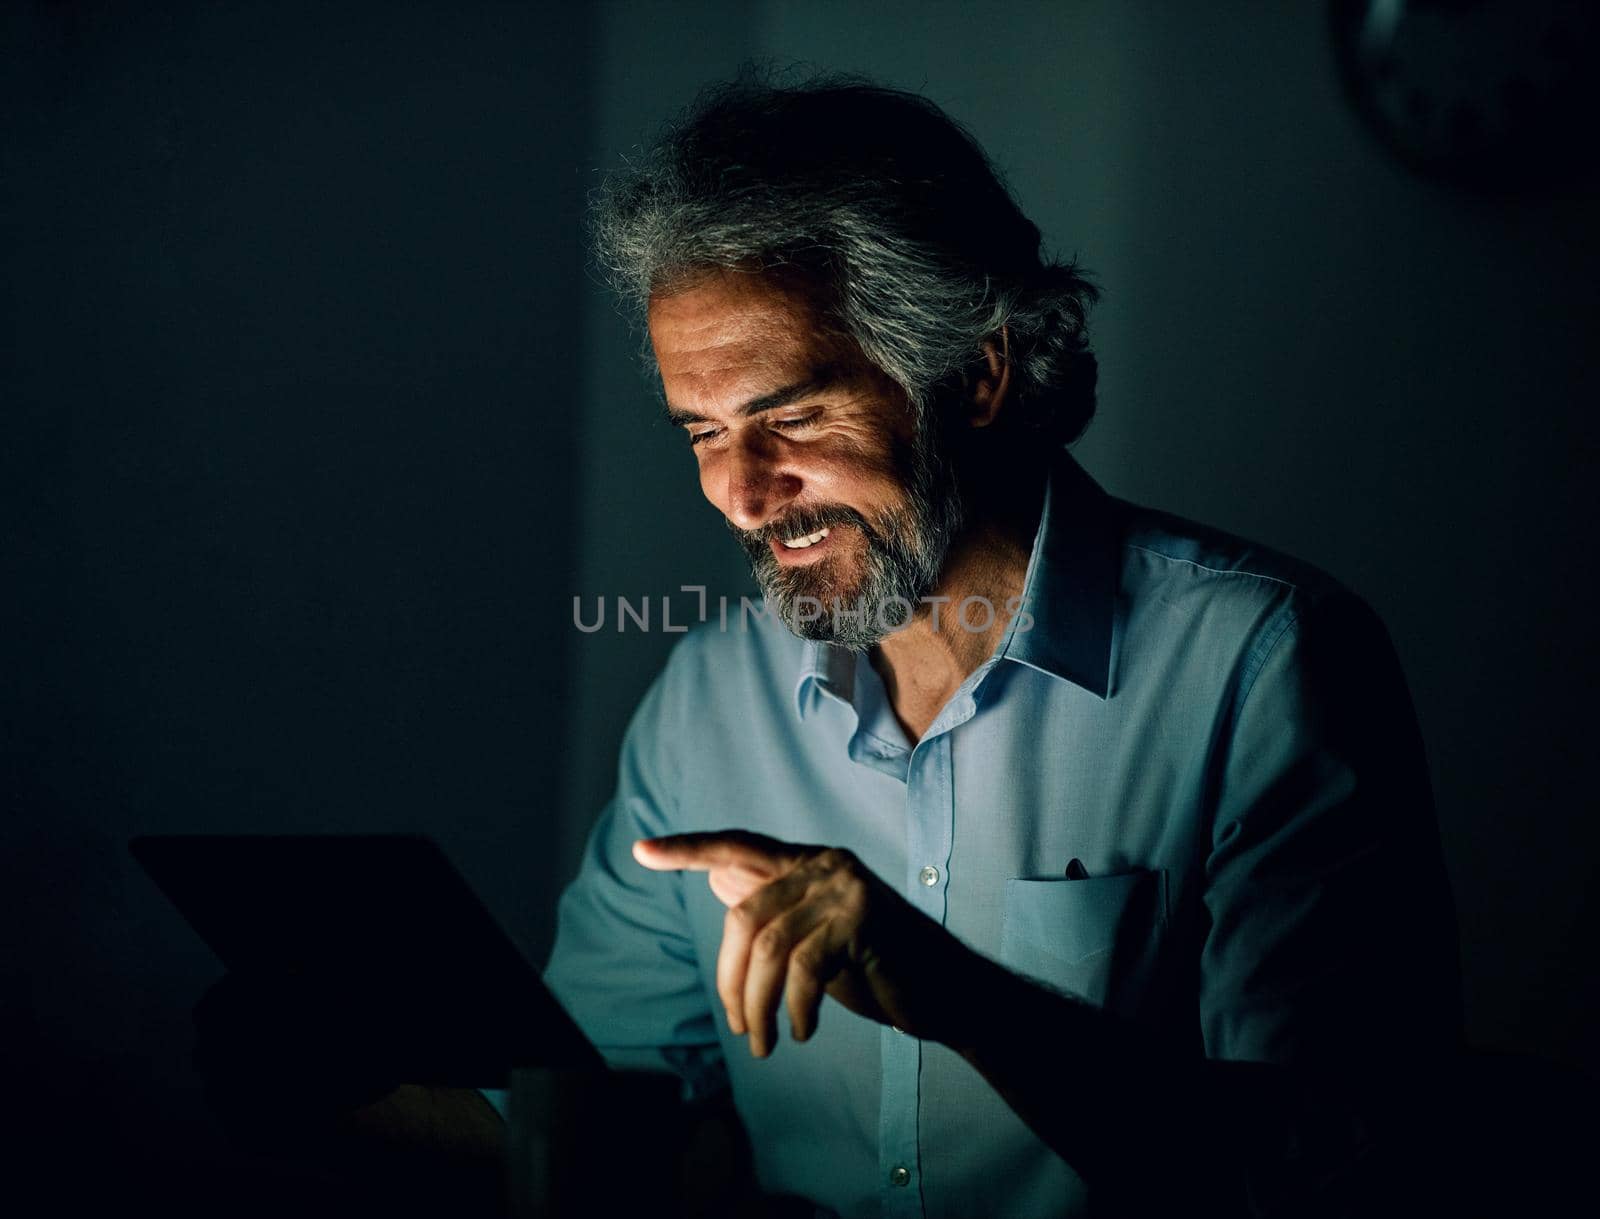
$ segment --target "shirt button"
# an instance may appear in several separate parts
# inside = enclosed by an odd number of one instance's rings
[[[922,868],[919,874],[919,880],[924,886],[931,887],[938,884],[941,875],[939,869],[931,864]]]
[[[903,1187],[909,1184],[911,1177],[910,1171],[905,1166],[896,1166],[890,1170],[889,1179],[892,1186]]]

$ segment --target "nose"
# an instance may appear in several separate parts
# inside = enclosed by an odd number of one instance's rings
[[[802,484],[798,477],[784,468],[769,439],[756,435],[736,439],[731,445],[727,459],[724,514],[736,527],[746,530],[757,529],[777,517],[798,495]]]

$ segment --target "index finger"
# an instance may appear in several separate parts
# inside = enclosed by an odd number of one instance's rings
[[[742,830],[686,833],[639,840],[633,844],[633,856],[641,865],[654,870],[708,870],[721,867],[737,866],[762,874],[770,875],[789,866],[803,855],[802,849],[764,835]]]

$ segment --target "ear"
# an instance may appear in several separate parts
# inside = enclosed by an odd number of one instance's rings
[[[985,339],[980,348],[983,360],[975,376],[968,378],[966,400],[964,404],[966,423],[973,428],[985,428],[995,423],[1008,399],[1011,376],[1008,329],[1004,325],[996,338]]]

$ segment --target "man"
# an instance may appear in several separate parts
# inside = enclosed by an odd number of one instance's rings
[[[636,713],[622,750],[618,786],[566,896],[547,981],[613,1064],[675,1069],[702,1093],[729,1082],[764,1186],[851,1215],[1072,1215],[1099,1200],[1267,1209],[1324,1188],[1374,1145],[1374,1088],[1453,1046],[1458,1023],[1455,939],[1420,740],[1393,648],[1370,609],[1325,574],[1249,543],[1108,497],[1063,450],[1093,414],[1095,370],[1083,327],[1094,290],[1070,267],[1040,258],[1040,240],[969,136],[919,97],[844,81],[785,90],[746,82],[711,92],[598,201],[596,245],[615,285],[643,310],[669,416],[686,434],[706,497],[730,524],[780,621],[706,626],[683,639]],[[1225,1062],[1278,1064],[1288,1072],[1217,1069]]]
[[[622,747],[617,792],[595,826],[579,875],[564,896],[547,982],[613,1065],[677,1072],[698,1097],[730,1088],[764,1189],[851,1216],[1066,1216],[1116,1209],[1311,1214],[1315,1206],[1371,1213],[1389,1133],[1458,1033],[1456,945],[1422,749],[1396,656],[1373,612],[1324,573],[1236,538],[1108,497],[1064,450],[1094,413],[1095,366],[1084,328],[1093,289],[1072,267],[1040,258],[1040,240],[971,138],[922,98],[848,81],[785,89],[744,82],[712,91],[599,199],[594,231],[602,264],[644,317],[669,416],[684,432],[706,496],[734,530],[777,617],[711,623],[684,637],[638,709]],[[408,1088],[359,1112],[357,1129],[421,1128],[472,1163],[488,1116],[475,1096]]]

